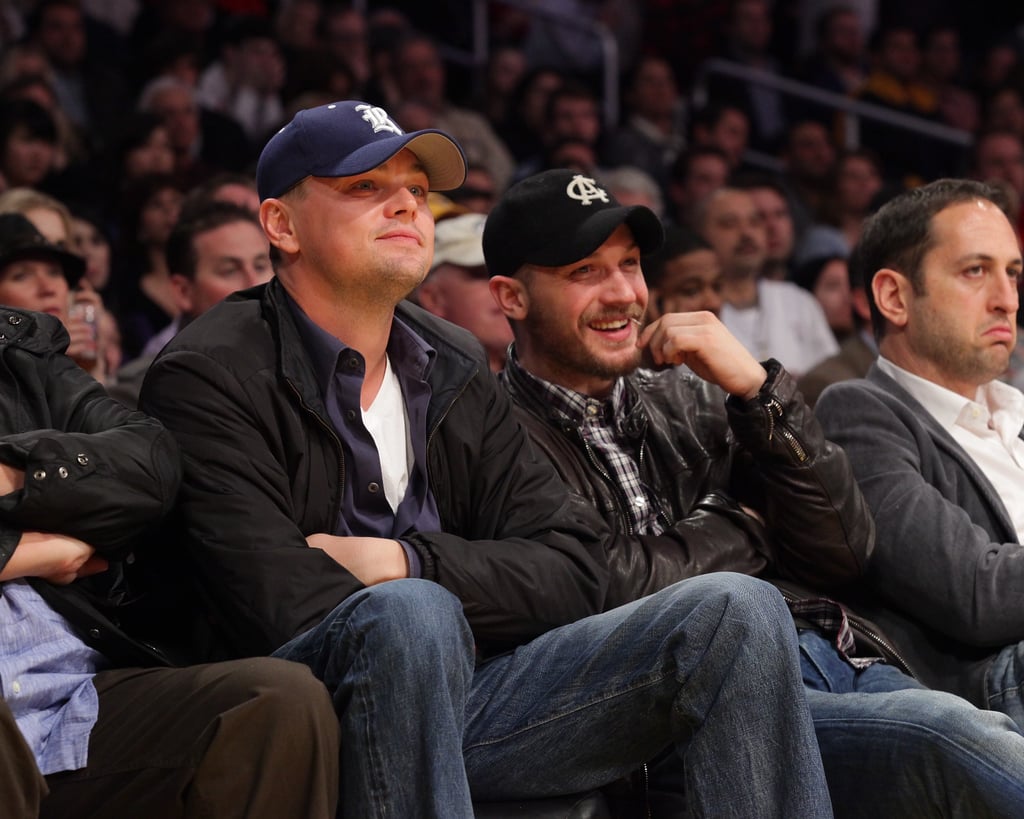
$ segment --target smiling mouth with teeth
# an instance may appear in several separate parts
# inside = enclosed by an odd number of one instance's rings
[[[630,319],[619,319],[617,320],[594,321],[590,325],[592,329],[603,331],[610,331],[621,330],[636,320]]]

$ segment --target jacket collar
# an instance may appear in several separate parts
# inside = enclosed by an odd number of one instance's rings
[[[873,363],[867,374],[866,379],[891,394],[907,406],[927,431],[937,447],[956,462],[976,486],[980,500],[990,506],[1006,532],[1016,541],[1017,537],[1015,528],[995,488],[973,460],[930,412],[898,383]]]
[[[409,302],[403,302],[396,309],[396,315],[438,353],[427,378],[432,393],[427,416],[428,433],[432,431],[481,366],[487,366],[482,350],[477,358],[467,352],[473,338],[458,328],[433,316]],[[326,413],[318,378],[286,301],[287,297],[280,281],[275,278],[266,285],[262,295],[263,313],[275,332],[280,374],[296,391],[303,404],[324,417]]]

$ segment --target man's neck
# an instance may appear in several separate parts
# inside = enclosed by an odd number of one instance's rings
[[[387,308],[383,303],[349,298],[347,293],[308,286],[294,286],[294,281],[282,276],[282,284],[295,302],[317,326],[363,356],[365,367],[360,403],[364,409],[371,405],[381,386],[386,368],[386,351],[394,318],[394,307]]]
[[[728,277],[723,282],[722,297],[725,302],[734,308],[739,309],[754,307],[758,302],[758,279],[756,275]]]

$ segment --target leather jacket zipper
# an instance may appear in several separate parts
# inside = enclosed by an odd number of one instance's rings
[[[783,421],[784,409],[781,403],[775,396],[771,396],[767,401],[762,404],[766,419],[768,431],[767,435],[768,441],[772,440],[776,430],[789,447],[799,462],[804,462],[808,460],[808,456],[804,448],[790,428]]]

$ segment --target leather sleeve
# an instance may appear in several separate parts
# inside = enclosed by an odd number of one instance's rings
[[[47,338],[35,338],[32,351],[13,345],[4,346],[0,360],[0,378],[4,385],[3,403],[17,407],[0,436],[0,461],[25,471],[24,489],[0,498],[0,554],[12,540],[15,545],[23,530],[56,532],[82,539],[110,559],[120,556],[144,529],[160,520],[172,507],[181,477],[180,455],[175,441],[159,422],[138,412],[131,411],[108,396],[99,383],[61,353],[66,346],[66,335],[61,327]],[[39,332],[45,332],[48,323],[42,321]]]
[[[540,459],[524,430],[513,416],[509,399],[483,365],[442,423],[429,455],[431,478],[446,533],[419,533],[410,539],[425,553],[424,573],[458,595],[476,636],[509,642],[521,642],[549,629],[600,612],[605,593],[606,574],[603,542],[606,526],[590,505],[566,486],[550,464]]]
[[[770,375],[758,396],[748,402],[731,397],[726,401],[729,423],[741,448],[734,470],[735,497],[761,511],[774,544],[779,574],[822,590],[856,581],[865,571],[874,546],[874,521],[857,484],[847,455],[840,446],[826,439],[818,422],[796,388],[794,379],[775,361],[766,364]]]

